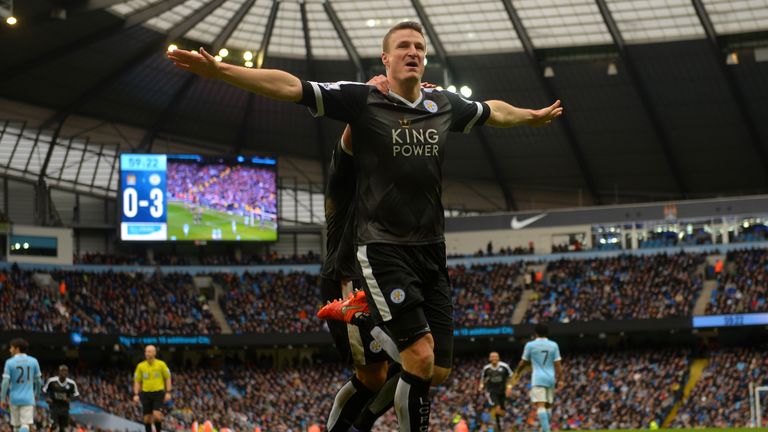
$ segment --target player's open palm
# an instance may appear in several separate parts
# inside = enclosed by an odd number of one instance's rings
[[[538,127],[550,124],[553,120],[559,117],[563,114],[563,109],[561,105],[561,101],[557,99],[557,101],[548,107],[537,110],[532,110],[533,118],[529,124],[534,127]]]
[[[217,76],[219,69],[219,64],[214,58],[201,47],[199,53],[193,51],[189,51],[178,49],[167,52],[167,57],[178,67],[206,78],[211,78]]]

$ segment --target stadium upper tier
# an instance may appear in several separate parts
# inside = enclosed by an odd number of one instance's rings
[[[673,427],[689,428],[695,426],[744,427],[749,423],[748,386],[750,382],[768,384],[767,366],[759,348],[723,349],[693,357],[686,349],[599,351],[588,353],[563,353],[564,373],[562,390],[557,391],[553,419],[558,430],[613,429],[646,429],[653,420],[661,425],[669,416]],[[310,424],[324,424],[332,402],[333,393],[329,391],[342,385],[352,371],[338,363],[325,364],[307,359],[280,370],[272,369],[270,358],[257,358],[245,365],[233,357],[222,364],[204,362],[183,367],[171,364],[175,381],[173,401],[165,426],[172,430],[188,430],[192,422],[210,420],[218,428],[227,427],[237,430],[253,430],[256,425],[265,430],[306,430]],[[485,394],[477,391],[482,368],[488,361],[483,357],[459,357],[447,382],[433,392],[432,431],[450,431],[459,419],[464,419],[472,431],[481,431],[493,424]],[[132,420],[140,419],[139,406],[130,402],[130,374],[124,369],[104,368],[96,372],[89,368],[71,371],[80,388],[83,401]],[[519,431],[536,431],[535,412],[529,403],[530,373],[515,382],[507,407],[506,421]],[[698,356],[710,361],[700,378],[693,376],[696,384],[690,398],[683,400],[683,388],[689,383],[691,366]],[[396,419],[390,410],[373,429],[378,432],[396,430]],[[502,353],[502,359],[514,367],[517,362],[517,353]],[[672,407],[682,401],[682,408],[674,415]]]
[[[308,270],[280,271],[281,267],[258,271],[198,273],[166,272],[145,273],[117,265],[108,271],[57,270],[48,272],[10,268],[0,273],[0,329],[52,332],[77,332],[99,334],[218,334],[228,327],[236,334],[297,333],[323,331],[325,324],[314,316],[320,304],[320,275]],[[527,261],[455,263],[448,268],[453,284],[456,328],[492,327],[541,322],[561,322],[673,318],[704,314],[763,312],[767,310],[765,285],[766,249],[732,251],[722,260],[717,256],[707,257],[699,252],[646,255],[622,255],[601,258],[553,260],[545,264]],[[703,289],[705,274],[712,278],[709,290]],[[212,309],[223,311],[217,319]],[[702,309],[694,312],[697,302]]]

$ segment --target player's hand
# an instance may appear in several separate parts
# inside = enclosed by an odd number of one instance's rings
[[[1,402],[0,400],[0,408],[7,411],[8,409],[8,405],[6,401],[2,400]]]
[[[140,402],[140,397],[138,395],[134,395],[133,398],[133,402],[138,403]]]
[[[436,86],[438,85],[427,82],[422,82],[421,84],[421,88],[430,89],[438,87]]]
[[[482,393],[484,389],[484,388],[482,385],[478,387],[477,391],[478,393]]]
[[[507,398],[511,398],[512,394],[512,389],[513,388],[507,387],[505,391],[505,395]]]
[[[529,125],[533,127],[538,127],[550,124],[553,120],[559,117],[563,114],[563,109],[561,106],[561,102],[562,101],[558,100],[554,103],[548,107],[537,110],[531,110],[533,117],[529,122]]]
[[[178,67],[206,78],[212,78],[218,76],[220,69],[219,63],[208,53],[201,47],[199,53],[180,49],[167,52],[167,57]]]
[[[382,75],[377,75],[370,79],[366,84],[375,86],[382,94],[388,94],[390,90],[388,81],[386,76]]]
[[[169,402],[171,399],[171,394],[170,392],[166,392],[164,396],[164,402]]]

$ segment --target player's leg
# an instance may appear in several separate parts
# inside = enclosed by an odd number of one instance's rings
[[[163,415],[162,410],[164,399],[165,391],[159,391],[155,393],[153,398],[152,415],[152,420],[154,424],[155,428],[155,432],[162,432],[162,427]]]
[[[34,424],[34,405],[23,405],[18,407],[18,432],[28,432],[33,430]]]
[[[539,386],[533,386],[530,393],[532,402],[534,406],[540,425],[542,432],[550,432],[549,415],[546,408],[547,402],[547,388]]]
[[[367,301],[375,322],[384,324],[396,343],[400,352],[402,371],[395,390],[394,407],[402,430],[424,431],[429,425],[430,404],[429,389],[434,371],[434,340],[423,309],[424,298],[421,291],[424,285],[417,248],[412,247],[384,244],[373,244],[358,247],[358,260],[363,271]]]
[[[495,395],[495,418],[497,427],[499,431],[503,430],[504,425],[505,407],[506,398],[504,393],[500,393]]]
[[[327,322],[336,347],[343,359],[355,366],[355,373],[336,393],[326,427],[329,432],[342,431],[348,430],[356,418],[386,380],[387,366],[382,360],[371,360],[370,344],[363,340],[365,330],[352,325],[348,325],[342,322],[329,320]],[[341,283],[324,277],[321,282],[321,294],[324,301],[330,301],[348,295],[352,290],[352,282]]]
[[[145,432],[152,432],[152,418],[153,404],[151,396],[151,393],[141,392],[140,395],[140,399],[142,407],[143,422],[145,428]]]
[[[11,426],[14,432],[18,432],[21,425],[20,418],[20,406],[15,405],[11,404],[9,407],[10,413],[10,420]]]
[[[357,432],[370,431],[376,420],[393,407],[395,392],[402,368],[399,363],[390,363],[387,374],[387,380],[382,387],[368,403],[355,421],[350,432]]]

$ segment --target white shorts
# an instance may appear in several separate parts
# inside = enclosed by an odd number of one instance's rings
[[[11,423],[12,427],[19,427],[25,425],[32,425],[34,422],[34,405],[10,405]]]
[[[533,403],[541,402],[545,403],[552,404],[554,399],[554,389],[546,387],[538,386],[533,386],[530,392],[530,398]]]

